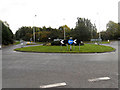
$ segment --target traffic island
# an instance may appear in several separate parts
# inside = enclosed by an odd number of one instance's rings
[[[100,53],[107,52],[111,52],[115,51],[115,48],[108,46],[100,45],[90,44],[86,44],[82,46],[77,46],[71,45],[72,50],[71,50],[69,45],[67,46],[34,46],[21,48],[13,49],[16,51],[27,52],[31,52],[46,53]]]

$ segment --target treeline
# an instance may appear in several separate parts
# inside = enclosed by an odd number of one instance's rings
[[[104,40],[109,40],[107,39],[112,40],[118,40],[118,39],[120,36],[120,24],[118,23],[112,22],[114,21],[109,21],[107,25],[106,26],[106,31],[102,31],[101,34],[101,38]]]
[[[92,22],[88,19],[82,18],[77,18],[77,20],[75,28],[69,28],[67,25],[61,26],[57,29],[56,28],[46,27],[45,26],[41,28],[42,27],[34,27],[35,29],[35,35],[36,41],[45,42],[49,40],[49,41],[53,41],[55,39],[64,39],[64,29],[65,31],[65,39],[70,39],[68,38],[73,37],[73,39],[77,39],[83,41],[89,41],[91,39],[95,39],[99,38],[99,33],[97,33],[96,25],[91,23]],[[2,44],[6,45],[11,44],[14,42],[14,39],[19,40],[23,40],[30,41],[31,37],[33,41],[33,27],[28,27],[24,26],[20,28],[16,31],[15,35],[13,35],[13,34],[10,28],[9,29],[9,24],[6,23],[8,22],[2,22],[0,19],[0,33],[2,33]],[[102,40],[118,40],[119,37],[120,39],[120,23],[116,23],[112,21],[109,21],[107,25],[106,26],[106,30],[100,32]],[[0,39],[1,41],[1,36]]]
[[[40,41],[44,42],[48,41],[48,39],[52,41],[54,40],[52,39],[58,39],[56,38],[63,39],[64,39],[64,29],[65,31],[65,39],[69,39],[69,37],[73,37],[73,39],[79,39],[77,40],[87,41],[91,39],[92,38],[98,38],[97,30],[95,24],[93,25],[90,20],[83,18],[77,18],[77,20],[75,28],[71,28],[71,29],[66,25],[62,26],[61,25],[58,29],[49,27],[47,29],[45,26],[41,28],[42,27],[34,27],[35,29],[35,35],[36,41]],[[20,28],[16,31],[15,36],[17,40],[18,40],[22,39],[28,41],[29,41],[31,37],[33,41],[33,27],[27,27],[25,26]]]
[[[4,45],[13,44],[13,43],[14,39],[13,41],[14,36],[10,28],[9,29],[9,24],[8,26],[7,22],[2,22],[0,19],[0,23],[2,28],[1,27],[2,35],[1,33],[2,37],[2,44]]]

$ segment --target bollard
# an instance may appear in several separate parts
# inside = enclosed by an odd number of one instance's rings
[[[62,43],[61,45],[61,52],[62,50]]]
[[[68,43],[67,45],[67,52],[68,50]]]
[[[21,43],[21,48],[23,48],[23,43]]]
[[[73,44],[74,52],[75,50],[75,44]]]
[[[72,51],[72,48],[70,43],[70,51]]]

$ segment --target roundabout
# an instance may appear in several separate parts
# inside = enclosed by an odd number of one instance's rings
[[[111,52],[115,51],[115,48],[109,46],[101,45],[89,44],[85,44],[85,45],[78,47],[80,46],[77,46],[71,45],[72,50],[70,50],[70,46],[69,45],[67,46],[41,46],[43,45],[37,46],[31,46],[29,47],[17,48],[13,50],[17,51],[26,52],[30,52],[45,53],[98,53]]]

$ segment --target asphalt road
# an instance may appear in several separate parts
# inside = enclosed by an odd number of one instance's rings
[[[12,50],[15,48],[20,47],[20,45],[16,45],[7,47],[2,49],[2,87],[5,88],[40,88],[41,85],[47,85],[52,84],[65,82],[67,84],[66,86],[58,87],[56,88],[117,88],[118,86],[118,42],[116,41],[117,42],[112,42],[110,45],[116,48],[116,52],[106,53],[82,54],[72,54],[48,53],[30,53],[16,52]],[[110,77],[110,80],[103,81],[89,82],[88,79],[100,78],[98,77],[100,77]]]

